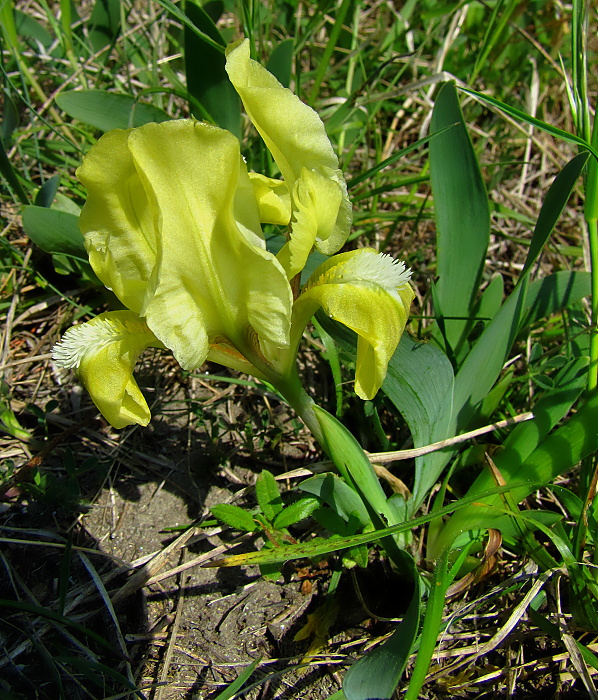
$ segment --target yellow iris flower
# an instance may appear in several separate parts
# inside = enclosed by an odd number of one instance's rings
[[[247,171],[238,140],[229,132],[208,124],[184,119],[106,133],[91,149],[76,174],[89,193],[79,219],[91,265],[102,282],[118,297],[127,310],[103,313],[91,321],[71,328],[53,350],[57,365],[75,369],[104,417],[117,429],[133,423],[145,425],[150,421],[149,408],[132,376],[136,361],[146,347],[169,348],[184,369],[197,369],[208,359],[272,382],[288,398],[296,398],[295,363],[298,345],[306,324],[319,307],[358,334],[356,392],[363,398],[373,398],[384,378],[387,366],[405,326],[413,294],[405,266],[368,248],[333,256],[315,271],[296,300],[290,285],[314,248],[330,256],[345,244],[351,224],[351,207],[338,162],[319,116],[249,56],[249,42],[245,40],[227,48],[227,72],[250,118],[264,140],[283,176],[280,181]],[[289,227],[288,241],[276,256],[266,249],[261,223],[275,223]]]

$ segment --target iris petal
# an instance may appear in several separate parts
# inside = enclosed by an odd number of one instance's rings
[[[77,172],[77,176],[87,190],[88,196],[80,216],[80,227],[83,234],[91,265],[99,278],[129,309],[139,312],[144,302],[148,281],[155,265],[157,241],[147,197],[137,173],[128,145],[131,130],[115,130],[104,135],[92,148]]]
[[[148,302],[142,311],[155,334],[171,349],[182,367],[190,369],[200,366],[206,359],[211,339],[223,336],[241,351],[246,342],[249,327],[260,337],[281,348],[288,344],[291,295],[285,276],[273,255],[266,251],[260,228],[258,209],[236,138],[227,131],[208,125],[184,120],[143,126],[131,135],[130,148],[153,209],[158,242],[158,261],[150,283]]]
[[[249,176],[259,208],[260,221],[263,223],[269,223],[284,226],[289,224],[291,217],[291,197],[285,182],[268,177],[258,173],[250,172]]]
[[[90,152],[78,174],[90,191],[82,226],[94,270],[127,306],[144,317],[153,332],[187,370],[200,366],[206,360],[212,340],[223,337],[242,353],[252,333],[257,333],[258,339],[280,349],[288,344],[292,297],[286,275],[274,256],[265,249],[254,190],[241,157],[238,139],[224,129],[188,120],[177,120],[106,134]]]
[[[324,254],[332,254],[339,250],[346,241],[352,221],[351,208],[343,175],[338,168],[338,161],[319,115],[289,90],[281,85],[265,68],[250,58],[250,43],[246,40],[228,47],[226,69],[233,84],[240,96],[249,117],[266,144],[280,170],[291,196],[293,218],[291,222],[291,241],[278,256],[290,279],[304,266],[307,256],[314,246]]]
[[[53,350],[53,358],[58,366],[75,369],[97,407],[105,418],[117,429],[132,424],[147,425],[151,417],[147,403],[133,377],[133,370],[140,354],[148,347],[161,347],[160,343],[140,317],[132,311],[117,311],[101,314],[89,322],[70,328]]]
[[[408,281],[410,274],[402,263],[395,261],[387,255],[378,254],[375,250],[365,248],[334,256],[317,268],[308,281],[294,308],[294,326],[301,329],[318,308],[322,308],[327,315],[352,329],[358,335],[355,390],[362,399],[373,399],[384,380],[389,362],[404,331],[414,293]]]

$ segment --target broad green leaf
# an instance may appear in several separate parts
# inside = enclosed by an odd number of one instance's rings
[[[48,253],[69,255],[86,262],[88,258],[85,248],[83,236],[79,230],[78,217],[65,212],[38,206],[30,205],[23,208],[23,227],[27,235],[43,250]]]
[[[385,517],[388,525],[394,524],[394,513],[387,507],[386,496],[377,476],[369,459],[353,435],[337,419],[317,405],[313,407],[323,432],[324,447],[344,479],[361,497],[370,510],[373,521],[379,520],[381,515]]]
[[[487,195],[473,147],[463,120],[454,84],[448,82],[439,91],[432,117],[431,126],[432,133],[453,124],[451,129],[430,141],[430,173],[437,232],[437,295],[440,306],[439,310],[444,322],[444,336],[448,345],[447,349],[455,358],[463,350],[467,334],[471,328],[470,321],[484,266],[490,231],[490,219]]]
[[[35,198],[35,205],[37,206],[49,208],[52,204],[57,192],[60,182],[60,174],[56,173],[41,186]]]
[[[202,8],[208,15],[214,24],[217,24],[221,17],[224,11],[224,2],[221,0],[209,0],[203,4],[202,3]]]
[[[266,64],[268,71],[273,74],[284,87],[290,87],[293,60],[294,46],[294,40],[291,38],[281,42],[275,47]]]
[[[56,210],[62,211],[73,215],[79,218],[81,210],[81,208],[78,204],[68,197],[60,192],[57,192],[55,196],[52,208]]]
[[[32,39],[40,44],[46,49],[50,48],[54,41],[54,37],[38,22],[29,14],[15,9],[14,14],[14,18],[16,30],[19,36]],[[59,48],[50,54],[55,57],[63,52]]]
[[[496,274],[492,279],[482,294],[475,310],[475,318],[482,322],[486,322],[494,317],[501,307],[504,296],[504,281],[501,274]]]
[[[382,390],[404,417],[410,429],[416,448],[447,437],[449,427],[454,377],[452,367],[445,354],[433,343],[419,343],[404,334],[389,364],[387,376],[382,386]]]
[[[510,460],[523,462],[556,425],[564,418],[580,395],[585,387],[588,358],[576,358],[568,363],[555,375],[553,387],[540,396],[533,408],[534,419],[520,424],[511,431],[503,443],[503,450],[496,456],[499,463]],[[472,487],[478,491],[493,485],[493,481],[484,477],[482,483],[477,487],[477,480]]]
[[[268,522],[272,523],[276,517],[283,509],[283,504],[277,482],[272,474],[267,470],[263,470],[258,477],[256,483],[256,495],[259,507]]]
[[[251,532],[257,529],[257,525],[251,513],[241,507],[230,504],[219,504],[214,506],[210,509],[213,515],[219,520],[237,530]]]
[[[115,129],[124,129],[141,126],[150,122],[155,122],[159,123],[170,119],[169,115],[157,107],[139,102],[134,98],[128,95],[112,93],[101,90],[81,90],[64,92],[58,95],[56,99],[57,105],[70,116],[98,129],[105,132]]]
[[[527,291],[526,306],[521,324],[521,328],[527,328],[537,321],[548,317],[560,311],[590,295],[591,291],[591,277],[590,272],[562,270],[530,283]]]
[[[317,498],[311,497],[305,497],[285,507],[275,518],[272,524],[275,529],[283,529],[295,524],[309,517],[316,509],[320,507],[320,502]]]
[[[524,266],[522,276],[526,274],[535,263],[568,201],[574,186],[585,165],[590,157],[587,151],[579,154],[565,165],[552,184],[544,200],[540,210]]]
[[[355,490],[350,487],[335,474],[329,473],[318,475],[302,481],[299,486],[300,490],[315,495],[346,521],[353,517],[359,524],[361,529],[372,525],[371,519],[362,499]]]
[[[78,216],[64,211],[31,205],[23,208],[23,228],[32,241],[46,252],[52,254],[55,270],[60,274],[75,274],[81,276],[84,280],[98,286],[102,285],[90,266],[84,245],[83,238],[78,225]]]
[[[421,611],[422,586],[420,577],[416,570],[414,572],[415,588],[410,604],[405,615],[390,638],[359,659],[346,673],[343,683],[343,690],[347,700],[390,700],[402,675],[417,638]]]
[[[396,511],[388,502],[371,462],[353,435],[335,418],[318,405],[313,408],[323,433],[322,445],[347,483],[360,495],[368,509],[372,521],[377,528],[396,523]],[[409,558],[406,552],[401,548],[398,539],[387,537],[381,540],[386,552],[403,575],[410,575],[407,562]]]
[[[104,49],[110,47],[115,41],[120,31],[121,11],[121,5],[120,0],[96,0],[89,22],[89,39],[93,53],[98,53]]]
[[[241,138],[241,111],[240,100],[225,70],[225,57],[223,52],[215,49],[189,27],[185,25],[184,36],[185,67],[191,111],[199,119],[207,119],[219,126],[230,131],[238,137]],[[226,44],[209,15],[199,6],[189,1],[186,5],[186,13],[192,24],[224,48]]]
[[[397,408],[409,426],[415,447],[421,447],[452,436],[452,405],[454,378],[452,367],[447,357],[436,345],[415,342],[404,334],[389,364],[387,376],[382,386],[382,390]],[[451,451],[431,453],[416,459],[414,488],[410,505],[411,513],[415,512],[437,479],[452,453]]]

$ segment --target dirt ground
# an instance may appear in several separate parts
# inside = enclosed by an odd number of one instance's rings
[[[33,498],[24,483],[12,487],[4,495],[0,517],[0,534],[9,541],[3,545],[0,585],[6,597],[26,597],[35,605],[56,609],[57,598],[64,597],[64,612],[111,641],[115,655],[130,659],[115,666],[121,674],[130,673],[148,697],[163,700],[212,698],[256,658],[262,661],[252,679],[257,685],[248,698],[326,698],[341,688],[341,671],[370,635],[372,623],[358,604],[350,585],[344,584],[343,604],[347,606],[330,630],[332,646],[306,669],[288,670],[301,662],[310,642],[293,640],[310,615],[323,602],[330,574],[326,566],[312,574],[293,566],[285,566],[284,577],[276,582],[262,578],[258,568],[207,568],[202,565],[231,551],[250,551],[262,545],[261,539],[217,527],[192,528],[218,502],[254,506],[253,483],[263,467],[280,474],[317,458],[312,439],[273,397],[260,396],[235,385],[211,385],[191,379],[170,396],[167,409],[147,429],[115,432],[100,419],[76,385],[67,389],[74,411],[68,416],[64,406],[48,418],[48,441],[53,449],[14,457],[15,472],[27,480],[27,469],[52,476],[42,497]],[[3,649],[11,660],[0,668],[11,690],[40,653],[19,629],[19,616],[0,624]],[[32,629],[53,655],[56,632],[37,620]],[[179,405],[189,405],[190,396],[204,408],[190,421]],[[43,677],[32,673],[24,682],[41,687],[43,699]],[[67,591],[60,591],[66,559],[69,567]],[[70,458],[76,466],[74,479],[64,469]],[[111,616],[107,599],[112,598],[117,623]],[[210,420],[205,419],[205,404],[213,406]],[[94,467],[85,473],[87,459]]]

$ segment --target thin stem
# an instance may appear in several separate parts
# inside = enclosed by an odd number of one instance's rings
[[[591,273],[591,318],[590,341],[590,361],[588,379],[588,390],[595,390],[598,384],[598,254],[598,161],[592,156],[588,162],[588,168],[585,186],[585,198],[584,213],[586,221],[589,241]],[[591,137],[591,144],[594,148],[598,143],[598,117],[595,117]]]
[[[280,377],[275,380],[271,378],[270,381],[283,396],[303,421],[322,447],[324,447],[323,432],[314,410],[315,404],[313,400],[307,393],[302,385],[295,368],[291,374],[285,377]]]
[[[595,219],[587,221],[589,240],[591,272],[591,318],[590,341],[590,359],[588,379],[588,389],[591,391],[597,388],[598,384],[598,274],[598,223]]]

